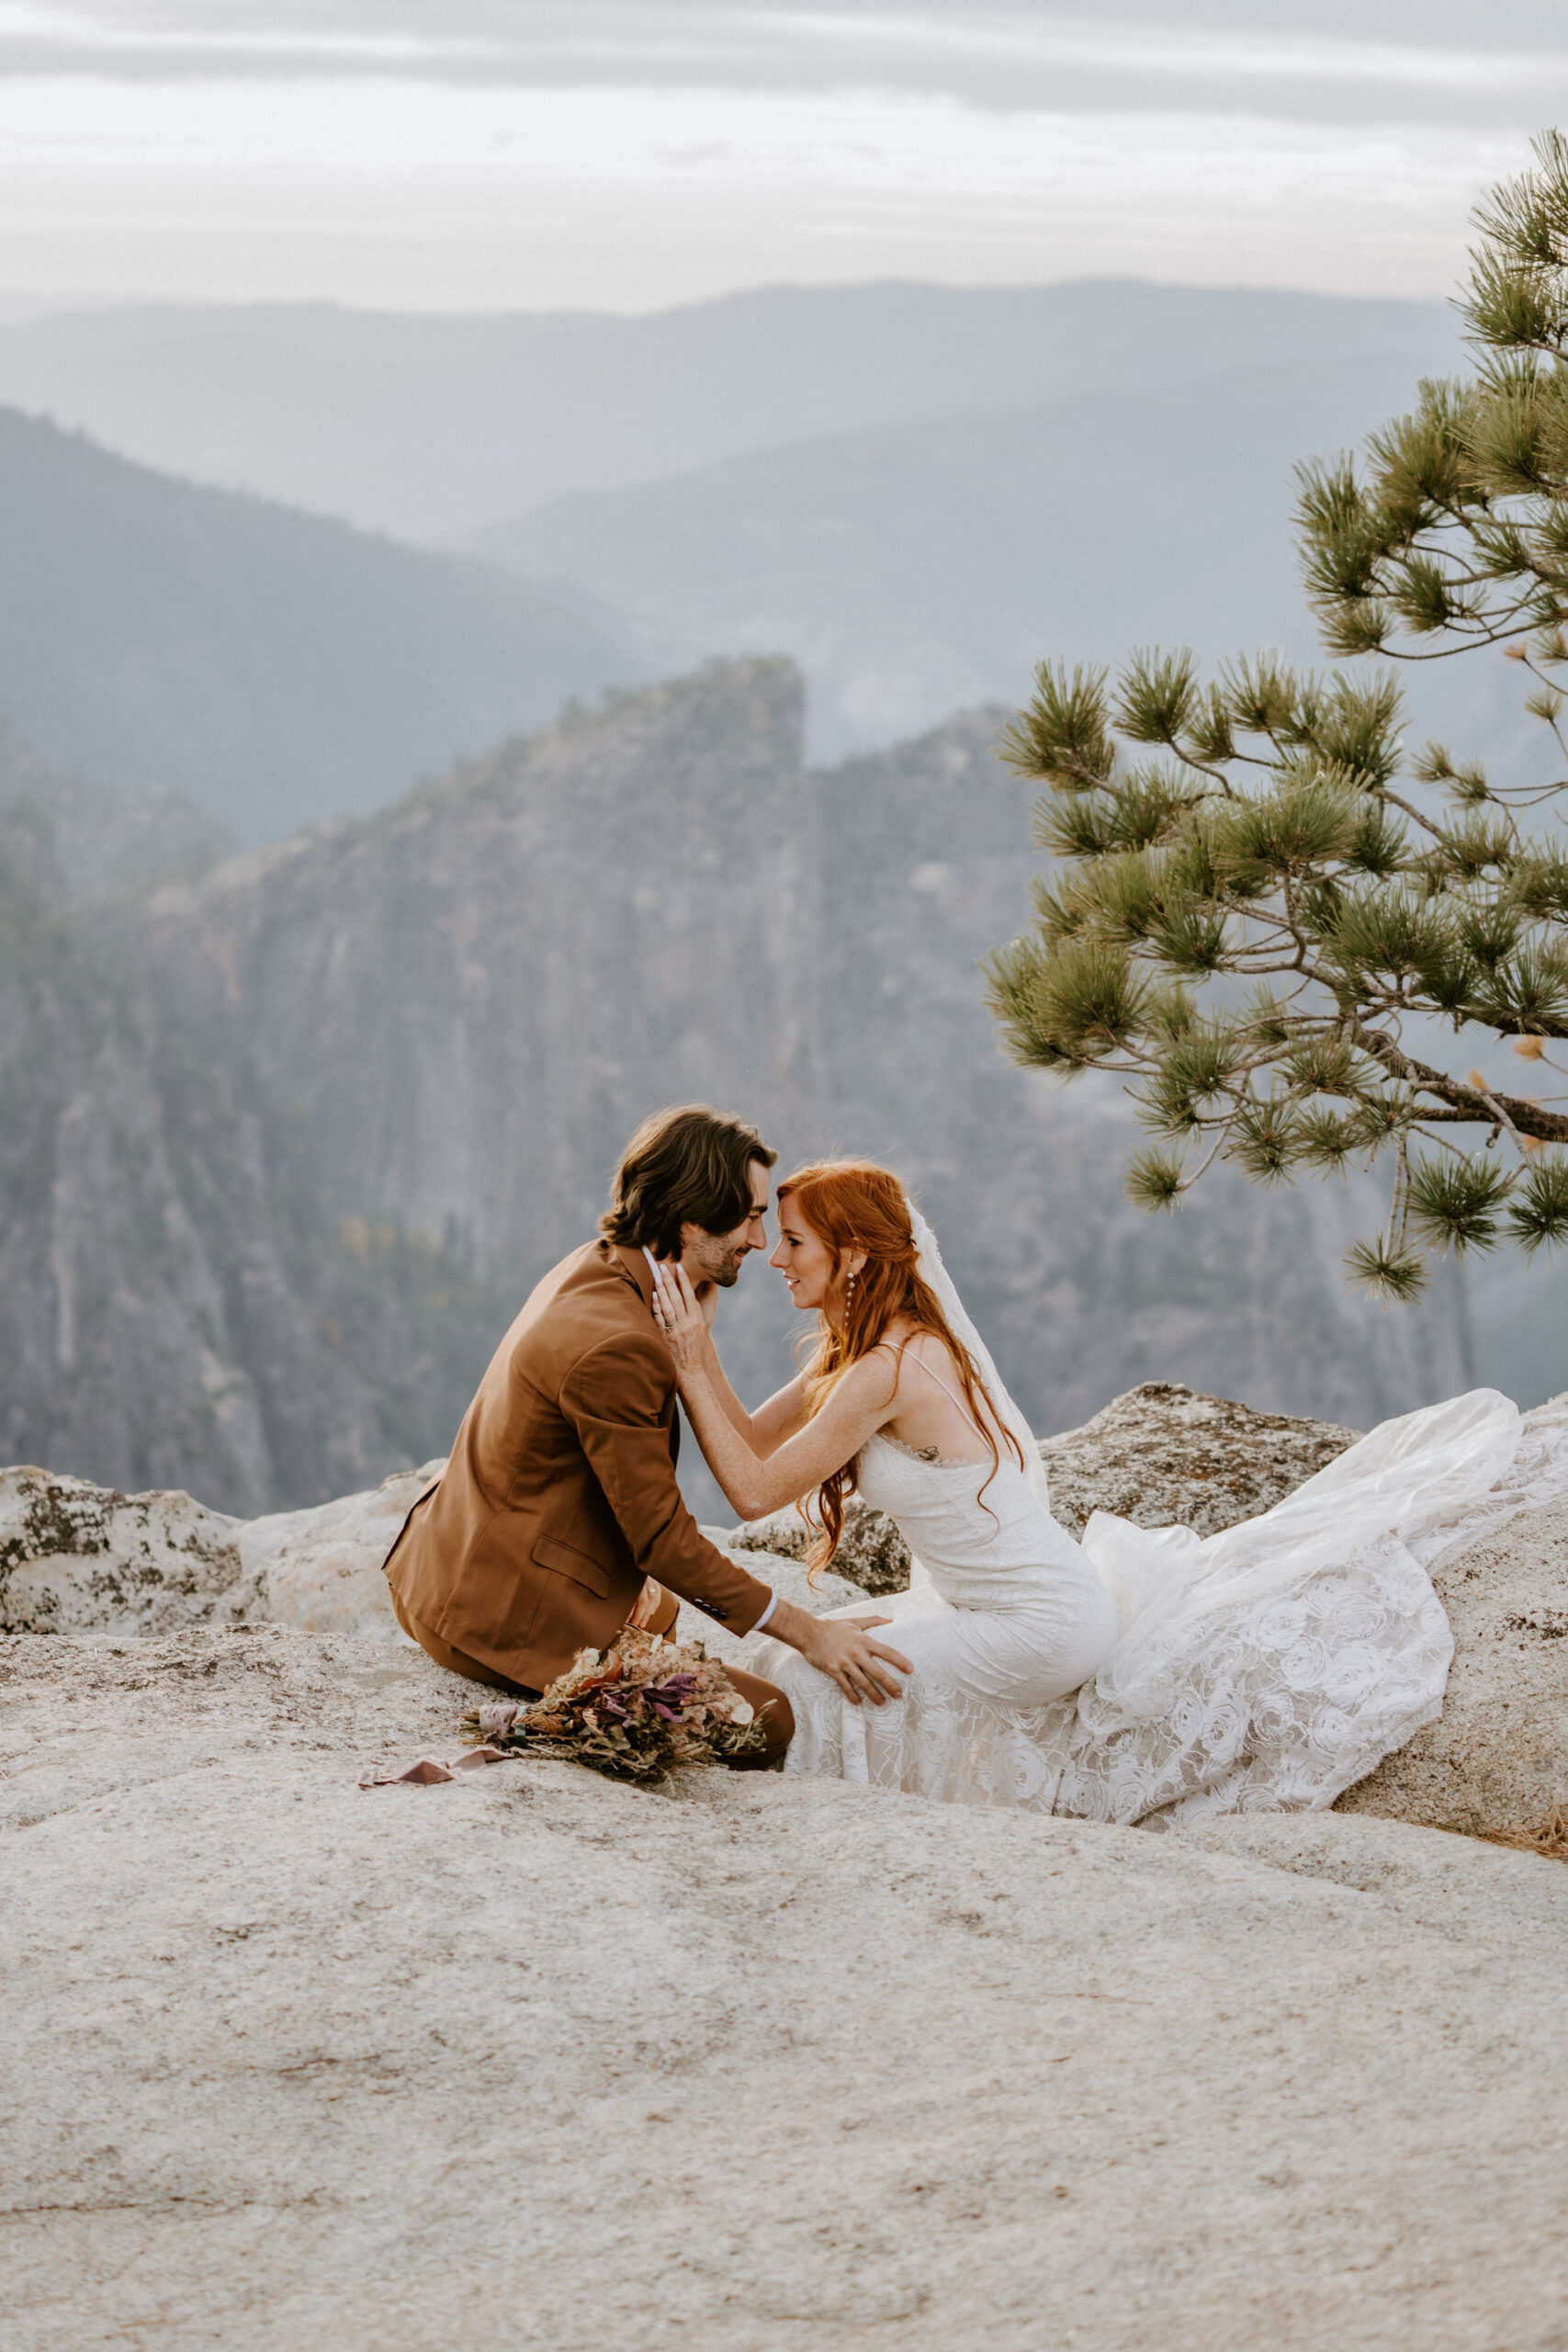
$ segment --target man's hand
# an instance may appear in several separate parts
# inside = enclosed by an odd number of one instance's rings
[[[904,1694],[890,1668],[912,1675],[913,1663],[899,1653],[868,1638],[869,1629],[895,1622],[885,1616],[824,1619],[780,1600],[766,1631],[795,1649],[812,1665],[833,1679],[853,1704],[869,1702],[877,1707]]]

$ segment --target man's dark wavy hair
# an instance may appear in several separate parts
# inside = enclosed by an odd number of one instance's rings
[[[751,1210],[750,1167],[756,1161],[771,1169],[778,1157],[751,1125],[701,1103],[663,1108],[644,1121],[628,1143],[613,1182],[611,1209],[600,1219],[600,1231],[614,1243],[649,1249],[660,1260],[679,1257],[682,1246],[681,1227],[686,1220],[715,1235],[731,1231],[744,1222]]]

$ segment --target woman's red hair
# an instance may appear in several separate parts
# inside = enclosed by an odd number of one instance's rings
[[[965,1402],[993,1456],[987,1487],[1001,1463],[993,1428],[999,1430],[1021,1469],[1026,1466],[1017,1440],[1002,1421],[974,1358],[952,1329],[939,1300],[920,1275],[908,1199],[899,1179],[872,1161],[850,1159],[804,1165],[777,1185],[778,1203],[793,1197],[802,1218],[831,1251],[835,1279],[851,1250],[866,1252],[845,1309],[842,1330],[821,1313],[813,1354],[802,1372],[808,1419],[819,1410],[831,1390],[849,1367],[880,1344],[891,1323],[898,1318],[939,1340],[953,1361]],[[822,1532],[807,1558],[813,1577],[831,1560],[842,1532],[844,1498],[854,1489],[853,1464],[848,1463],[822,1482],[817,1496]]]

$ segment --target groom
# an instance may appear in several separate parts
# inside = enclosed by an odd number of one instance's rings
[[[864,1632],[848,1622],[820,1620],[782,1600],[701,1534],[676,1487],[676,1385],[671,1354],[652,1318],[653,1259],[679,1259],[710,1313],[750,1251],[763,1248],[773,1153],[752,1126],[698,1104],[666,1110],[645,1121],[626,1149],[599,1238],[565,1258],[536,1288],[493,1357],[439,1478],[415,1503],[385,1564],[398,1622],[438,1663],[474,1680],[533,1698],[566,1669],[581,1648],[604,1649],[628,1623],[665,1634],[672,1630],[682,1598],[739,1635],[766,1628],[855,1696],[851,1670],[885,1688]],[[788,1701],[771,1682],[731,1669],[731,1678],[761,1716],[768,1745],[763,1765],[781,1758],[795,1728]]]

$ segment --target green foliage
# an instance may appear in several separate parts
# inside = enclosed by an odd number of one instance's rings
[[[1231,1123],[1228,1154],[1255,1181],[1270,1184],[1283,1179],[1300,1159],[1300,1116],[1289,1104],[1275,1097],[1243,1102]]]
[[[1039,1067],[1070,1072],[1102,1060],[1131,1041],[1146,1023],[1152,989],[1135,977],[1129,956],[1107,939],[1064,937],[1046,954],[1022,940],[992,962],[993,1000],[1006,1024],[1018,1059]]]
[[[1554,1155],[1541,1159],[1527,1170],[1509,1203],[1507,1216],[1515,1238],[1529,1255],[1542,1246],[1568,1240],[1568,1159]]]
[[[1184,1188],[1183,1164],[1176,1155],[1156,1150],[1147,1150],[1135,1156],[1129,1165],[1124,1184],[1128,1196],[1142,1208],[1173,1210]]]
[[[1036,929],[991,959],[991,1000],[1016,1057],[1067,1078],[1095,1067],[1122,1076],[1161,1144],[1133,1159],[1126,1188],[1143,1206],[1171,1209],[1216,1160],[1267,1184],[1383,1159],[1393,1172],[1387,1228],[1349,1253],[1351,1277],[1391,1298],[1413,1298],[1425,1283],[1425,1254],[1568,1242],[1568,779],[1510,789],[1438,743],[1406,755],[1394,662],[1491,647],[1518,664],[1524,706],[1546,731],[1554,763],[1568,757],[1568,140],[1552,131],[1538,141],[1536,165],[1482,207],[1464,308],[1480,360],[1468,379],[1420,384],[1412,411],[1370,438],[1364,456],[1302,467],[1296,515],[1304,576],[1329,654],[1386,661],[1305,675],[1269,653],[1235,659],[1206,680],[1188,650],[1141,650],[1120,670],[1042,663],[1032,701],[1000,741],[1004,759],[1043,785],[1035,838],[1057,863],[1035,887]],[[1434,1029],[1515,1044],[1529,1086],[1477,1073],[1427,1059]]]
[[[1116,724],[1128,740],[1177,747],[1188,730],[1196,709],[1198,688],[1196,668],[1192,656],[1185,650],[1173,654],[1155,652],[1134,654],[1121,680],[1116,710]]]
[[[1442,1158],[1416,1157],[1407,1176],[1409,1222],[1417,1236],[1445,1251],[1491,1248],[1498,1238],[1501,1212],[1515,1181],[1507,1169],[1476,1155],[1457,1152]]]
[[[1057,790],[1089,790],[1108,780],[1114,755],[1104,695],[1106,672],[1076,668],[1070,675],[1043,662],[1036,673],[1036,694],[1029,707],[1001,739],[1001,754],[1023,773],[1045,778]]]
[[[1346,1263],[1350,1277],[1359,1286],[1398,1303],[1409,1303],[1427,1287],[1427,1271],[1421,1255],[1406,1244],[1380,1236],[1371,1240],[1356,1242],[1347,1253]]]
[[[1357,1145],[1357,1127],[1354,1118],[1314,1105],[1300,1114],[1297,1129],[1297,1159],[1303,1167],[1326,1172],[1341,1173]]]

